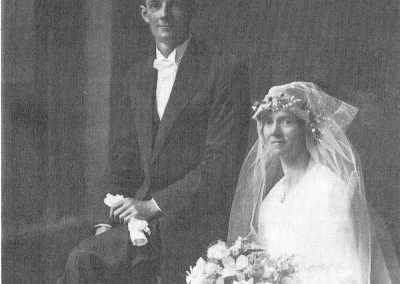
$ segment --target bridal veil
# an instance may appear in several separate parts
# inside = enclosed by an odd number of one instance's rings
[[[351,209],[356,239],[357,260],[359,264],[362,277],[361,283],[400,283],[400,268],[388,231],[382,221],[368,204],[366,199],[361,165],[357,153],[348,139],[345,132],[357,113],[357,108],[327,94],[314,84],[306,82],[295,82],[271,88],[262,102],[255,105],[255,113],[253,117],[257,122],[258,139],[253,146],[245,160],[241,170],[232,206],[230,220],[228,236],[228,242],[232,242],[239,236],[252,238],[257,236],[257,218],[260,205],[264,197],[283,175],[278,158],[271,155],[262,135],[262,117],[265,110],[279,106],[280,101],[273,98],[288,98],[284,107],[306,122],[306,134],[307,148],[313,160],[329,168],[345,182],[348,193],[351,197]]]

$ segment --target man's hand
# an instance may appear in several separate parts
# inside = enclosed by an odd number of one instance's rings
[[[100,226],[96,228],[95,234],[96,236],[101,234],[109,230],[110,228],[111,230],[111,227],[105,226]]]
[[[142,201],[132,198],[124,198],[124,199],[112,205],[110,209],[110,218],[115,219],[113,220],[118,220],[122,223],[128,223],[131,218],[135,218],[141,220],[147,220],[147,221],[151,219],[160,213],[159,209],[155,202],[151,200],[147,201]]]

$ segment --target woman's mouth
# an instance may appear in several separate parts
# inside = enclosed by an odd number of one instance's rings
[[[283,140],[276,140],[271,142],[273,144],[283,144],[287,142]]]

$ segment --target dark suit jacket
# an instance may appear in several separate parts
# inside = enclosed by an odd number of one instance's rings
[[[157,72],[153,67],[154,56],[134,66],[126,78],[123,91],[127,108],[130,121],[124,145],[114,145],[111,157],[111,178],[114,190],[107,188],[108,192],[121,193],[127,196],[143,199],[154,198],[164,214],[155,221],[161,244],[161,274],[164,283],[180,283],[184,278],[185,272],[205,250],[210,242],[226,238],[230,209],[237,179],[246,149],[250,107],[248,93],[248,81],[247,70],[234,56],[226,55],[219,51],[210,52],[203,43],[192,37],[180,64],[174,85],[152,149],[152,128],[153,102],[157,80]],[[98,199],[102,200],[106,192],[99,191]],[[103,219],[99,216],[98,222],[108,222],[107,215]],[[107,212],[103,207],[96,212]]]

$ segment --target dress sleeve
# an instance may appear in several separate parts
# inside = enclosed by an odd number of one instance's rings
[[[339,178],[332,177],[322,183],[319,192],[319,204],[316,205],[318,212],[316,219],[317,225],[313,228],[318,228],[318,232],[316,232],[315,251],[310,257],[303,262],[300,276],[304,279],[303,283],[361,283],[360,272],[360,268],[357,259],[357,251],[354,222],[352,214],[351,196],[345,183]]]

